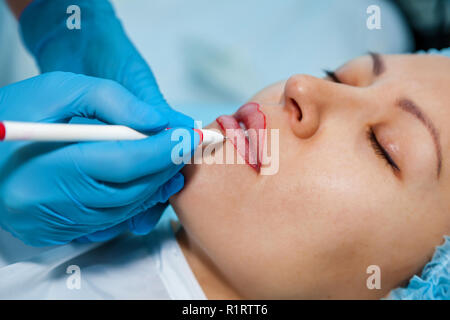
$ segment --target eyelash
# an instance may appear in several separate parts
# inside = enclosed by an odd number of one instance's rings
[[[373,128],[369,128],[367,132],[367,138],[370,142],[372,147],[374,150],[376,155],[379,156],[386,161],[387,164],[395,171],[400,171],[399,167],[397,165],[392,159],[390,155],[388,153],[381,145],[378,141],[376,136],[373,130]],[[334,71],[327,70],[323,70],[327,76],[337,83],[342,83],[339,79]]]
[[[339,79],[334,71],[329,71],[331,70],[324,69],[323,71],[325,72],[326,76],[330,77],[334,82],[338,83],[342,83]]]
[[[399,167],[397,165],[392,159],[391,157],[378,141],[376,136],[372,128],[368,128],[370,129],[367,132],[367,137],[371,144],[375,152],[375,154],[379,156],[384,159],[391,168],[395,171],[400,171]]]

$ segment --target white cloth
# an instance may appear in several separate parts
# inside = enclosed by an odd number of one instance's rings
[[[136,236],[127,234],[106,243],[72,244],[49,249],[28,259],[0,267],[0,299],[206,299],[177,242],[169,220],[165,219],[148,236]],[[68,273],[70,265],[79,268],[79,273]],[[8,244],[2,243],[1,247],[5,248]],[[75,276],[79,281],[73,281]],[[79,282],[80,288],[76,288]]]

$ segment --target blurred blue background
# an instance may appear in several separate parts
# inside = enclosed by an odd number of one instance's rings
[[[347,0],[343,1],[329,0],[312,1],[286,0],[281,1],[261,0],[233,0],[221,1],[199,0],[188,1],[176,0],[112,0],[113,4],[129,36],[152,68],[164,95],[174,107],[206,122],[212,121],[218,114],[228,110],[232,111],[257,91],[274,82],[284,79],[296,73],[306,73],[322,77],[324,68],[334,69],[351,58],[372,51],[384,53],[397,53],[410,51],[414,48],[413,37],[400,11],[392,2],[379,0]],[[38,74],[37,68],[21,43],[16,22],[7,9],[4,2],[0,0],[0,48],[7,48],[0,51],[0,86]],[[367,7],[373,3],[381,7],[381,30],[370,30],[366,27]]]

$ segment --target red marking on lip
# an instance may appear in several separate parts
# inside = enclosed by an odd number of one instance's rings
[[[0,141],[3,141],[5,137],[6,133],[6,129],[3,123],[1,121],[0,123]]]
[[[231,142],[237,151],[252,168],[258,172],[260,172],[263,152],[265,134],[265,130],[261,131],[261,129],[266,129],[266,116],[260,109],[260,105],[256,103],[247,103],[238,109],[236,113],[232,116],[226,115],[218,117],[216,121],[224,133]],[[248,134],[248,138],[245,136],[243,128],[241,128],[240,123],[243,123],[247,130]]]

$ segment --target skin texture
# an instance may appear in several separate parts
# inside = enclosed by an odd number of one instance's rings
[[[330,77],[321,79],[306,75],[297,75],[263,90],[249,100],[260,103],[267,118],[268,129],[279,128],[280,168],[276,175],[259,175],[247,165],[187,165],[184,169],[186,187],[170,200],[183,226],[177,236],[186,257],[208,298],[339,299],[353,298],[362,299],[381,298],[421,270],[450,229],[449,164],[450,74],[450,59],[438,56],[412,55],[381,56],[385,65],[375,70],[369,55],[351,61],[335,71],[341,83],[334,83]],[[414,101],[436,128],[442,148],[442,165],[438,178],[436,147],[428,129],[413,115],[396,105],[404,97]],[[394,170],[373,148],[366,135],[370,128],[401,170]],[[381,271],[381,290],[368,290],[366,282],[369,275],[366,271],[370,265],[378,265]],[[208,127],[219,128],[215,122]]]

